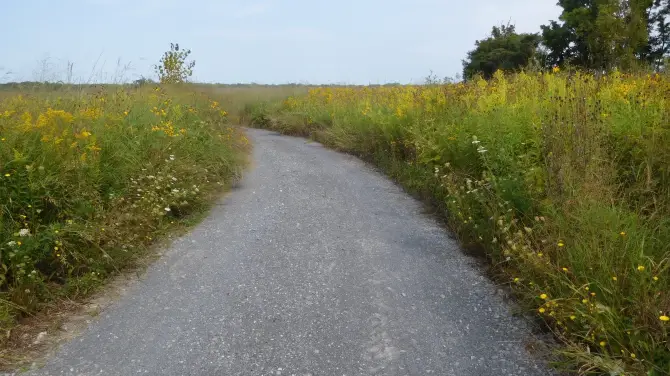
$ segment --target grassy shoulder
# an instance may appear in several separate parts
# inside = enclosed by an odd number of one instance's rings
[[[58,90],[11,90],[0,92],[0,327],[0,355],[13,339],[13,329],[19,320],[37,315],[62,301],[82,299],[103,285],[107,279],[143,259],[152,245],[201,217],[218,195],[240,177],[249,146],[243,132],[227,123],[226,113],[212,97],[192,86],[169,87],[142,87],[62,88]]]
[[[357,155],[378,165],[407,188],[429,200],[447,219],[464,244],[482,251],[491,262],[498,278],[512,287],[522,304],[537,315],[565,345],[561,351],[568,369],[581,374],[640,375],[670,375],[670,172],[670,130],[667,126],[669,77],[656,75],[625,76],[616,74],[601,78],[578,74],[524,74],[509,76],[498,74],[490,81],[477,80],[466,84],[385,88],[317,88],[306,95],[290,97],[282,102],[266,102],[247,106],[245,117],[252,125],[315,138],[326,145]]]

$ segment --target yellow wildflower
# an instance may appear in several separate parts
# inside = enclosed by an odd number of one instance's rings
[[[545,308],[539,308],[538,311],[540,313],[544,313],[546,312]]]
[[[544,293],[540,295],[540,298],[544,300],[546,300],[548,298],[547,294],[544,294]]]
[[[558,247],[563,247],[566,245],[561,241],[560,241],[557,243]]]
[[[663,315],[659,317],[660,320],[666,322],[670,321],[670,317],[666,316],[667,315]]]
[[[640,264],[637,268],[638,271],[643,271],[645,270],[645,266],[641,265]]]

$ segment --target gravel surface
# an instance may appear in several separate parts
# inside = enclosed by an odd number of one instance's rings
[[[36,375],[338,375],[451,375],[458,376],[545,375],[549,372],[524,349],[532,334],[526,322],[513,316],[498,290],[434,219],[422,214],[422,206],[387,179],[353,157],[327,150],[317,143],[260,130],[248,130],[254,144],[254,160],[244,180],[193,231],[178,240],[121,299],[100,315],[81,336],[63,345]]]

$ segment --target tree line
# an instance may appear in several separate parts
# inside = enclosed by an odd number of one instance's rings
[[[489,78],[498,70],[517,71],[528,66],[540,69],[561,69],[573,67],[596,72],[604,72],[616,69],[626,71],[641,69],[663,70],[670,51],[670,0],[559,0],[557,5],[563,9],[558,21],[552,20],[542,27],[539,33],[517,33],[513,24],[494,26],[490,35],[485,39],[477,41],[474,48],[463,62],[463,78],[469,79],[477,75]]]

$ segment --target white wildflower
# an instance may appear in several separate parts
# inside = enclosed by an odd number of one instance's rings
[[[19,230],[19,236],[23,237],[28,236],[30,235],[30,231],[31,230],[23,228],[25,229],[23,229]]]
[[[174,155],[170,155],[169,158],[172,162],[173,161],[175,160],[175,156]]]
[[[12,247],[16,245],[17,244],[16,241],[11,241],[6,244],[11,247]]]
[[[170,207],[166,207],[163,209],[167,212],[170,212],[171,211]]]

